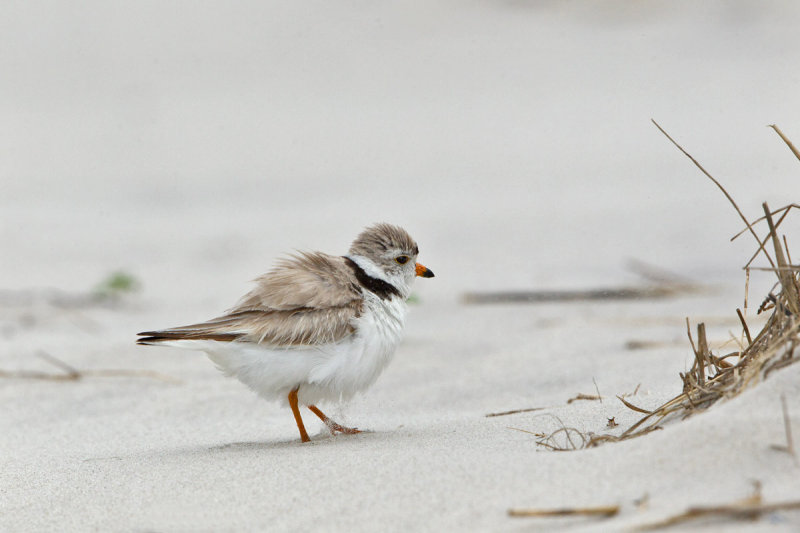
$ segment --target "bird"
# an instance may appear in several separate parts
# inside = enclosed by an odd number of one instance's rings
[[[386,223],[377,223],[366,228],[355,238],[346,255],[336,256],[320,252],[297,252],[279,259],[271,270],[254,280],[256,286],[223,315],[201,323],[138,333],[137,344],[176,347],[203,351],[224,375],[237,379],[265,399],[289,404],[303,443],[310,441],[299,407],[304,405],[325,424],[332,435],[361,433],[360,429],[341,426],[316,407],[319,402],[342,402],[369,388],[391,361],[402,336],[408,308],[407,303],[415,277],[434,278],[434,272],[416,261],[420,252],[417,244],[404,228]]]

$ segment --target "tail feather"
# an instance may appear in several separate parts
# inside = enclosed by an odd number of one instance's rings
[[[150,331],[138,333],[140,337],[136,343],[140,345],[157,345],[164,341],[187,340],[211,340],[225,342],[231,342],[236,340],[244,335],[243,333],[223,333],[203,331],[177,331],[166,330],[162,331]]]
[[[237,313],[216,318],[206,322],[158,330],[148,331],[138,333],[137,345],[157,345],[167,341],[190,340],[209,340],[225,342],[235,341],[247,335],[242,327],[242,320],[254,313]]]

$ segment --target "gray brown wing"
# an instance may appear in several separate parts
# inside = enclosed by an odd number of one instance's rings
[[[334,308],[320,309],[307,308],[282,311],[246,311],[233,313],[202,323],[155,331],[142,332],[137,342],[141,344],[153,344],[173,340],[205,340],[250,342],[279,347],[284,346],[318,345],[338,342],[353,333],[352,320],[360,314],[360,305],[351,304]]]
[[[300,253],[297,255],[281,260],[273,270],[255,280],[257,286],[240,300],[230,313],[249,310],[291,310],[301,308],[309,308],[322,309],[346,305],[361,298],[360,286],[351,268],[347,266],[344,258],[321,253]]]
[[[338,342],[353,333],[352,321],[360,315],[362,302],[356,278],[341,258],[318,253],[300,255],[284,260],[272,271],[256,280],[257,286],[225,315],[203,323],[139,333],[138,344],[153,344],[173,340],[204,340],[254,342],[278,347],[283,346],[318,345]]]

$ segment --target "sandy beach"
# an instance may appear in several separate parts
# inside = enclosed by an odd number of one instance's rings
[[[787,451],[782,397],[797,441],[800,437],[800,365],[788,366],[734,397],[642,437],[578,451],[551,451],[539,437],[567,426],[587,435],[619,435],[642,416],[616,398],[650,410],[679,394],[694,357],[685,324],[705,323],[713,353],[733,352],[743,332],[735,309],[745,307],[745,264],[757,248],[751,236],[729,241],[744,225],[721,192],[652,125],[653,117],[722,183],[748,217],[797,201],[800,164],[768,124],[775,124],[800,145],[799,6],[792,2],[440,2],[400,5],[252,2],[198,6],[190,3],[10,4],[0,37],[0,139],[0,405],[0,531],[629,531],[662,521],[696,506],[723,505],[749,498],[758,483],[764,503],[800,500],[800,463]],[[298,249],[343,254],[361,228],[379,220],[402,225],[413,235],[436,279],[417,281],[404,338],[394,360],[372,389],[347,404],[326,406],[338,421],[367,431],[334,437],[312,416],[305,420],[313,442],[301,445],[290,410],[262,400],[236,381],[223,377],[202,353],[134,345],[137,331],[207,320],[230,307],[279,256]],[[665,298],[470,305],[464,295],[497,291],[584,291],[655,286],[635,264],[691,281],[697,288]],[[669,531],[800,531],[800,511],[778,510],[749,521],[717,517],[669,527]],[[508,510],[572,508],[619,505],[616,517],[517,518]],[[755,311],[776,282],[773,273],[752,271],[745,314],[753,332],[765,322]],[[800,243],[797,212],[782,225],[790,246]],[[130,289],[113,290],[113,279],[130,282]]]

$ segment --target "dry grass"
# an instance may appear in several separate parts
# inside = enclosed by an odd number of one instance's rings
[[[522,413],[532,412],[541,410],[546,409],[543,407],[535,407],[531,408],[527,408],[498,412],[490,413],[485,415],[486,418],[505,416]]]
[[[708,506],[699,506],[691,507],[685,511],[661,521],[647,524],[637,527],[634,531],[651,531],[664,529],[694,521],[715,519],[752,520],[758,519],[764,514],[785,510],[795,510],[800,509],[800,500],[772,503],[765,503],[761,496],[761,482],[754,482],[754,494],[747,498],[727,504]]]
[[[510,427],[508,429],[534,435],[537,439],[536,444],[549,450],[554,451],[572,451],[582,449],[586,447],[589,441],[589,436],[583,432],[573,427],[566,426],[562,420],[557,416],[550,413],[544,413],[539,417],[547,417],[552,419],[558,424],[558,429],[550,433],[540,432],[535,432],[520,428]]]
[[[748,225],[758,240],[760,253],[767,257],[778,280],[776,287],[764,300],[758,313],[771,312],[770,318],[754,338],[740,309],[735,309],[742,326],[742,345],[739,350],[722,355],[714,354],[710,348],[704,323],[696,325],[696,339],[687,318],[687,334],[695,356],[692,367],[688,372],[679,374],[683,383],[683,392],[653,410],[648,410],[635,405],[621,396],[616,397],[628,408],[645,415],[618,436],[586,434],[564,425],[551,434],[537,434],[537,444],[552,450],[565,451],[597,446],[604,443],[621,441],[641,436],[661,428],[664,422],[677,418],[682,419],[708,408],[722,398],[735,396],[748,387],[767,377],[774,371],[795,363],[800,357],[800,266],[791,264],[786,238],[778,238],[778,229],[792,205],[771,212],[766,203],[762,205],[766,216]],[[768,230],[765,238],[759,238],[753,226],[760,221],[766,221]],[[581,394],[567,401],[584,400],[602,400],[600,395]],[[794,455],[791,439],[791,429],[787,423],[787,451]],[[779,214],[783,215],[776,224],[774,217]],[[773,257],[766,248],[771,243]]]
[[[684,388],[681,393],[653,410],[644,409],[629,402],[622,396],[616,396],[627,408],[645,415],[619,435],[604,435],[586,434],[564,425],[551,434],[535,434],[538,438],[537,444],[552,450],[564,451],[597,446],[604,443],[621,441],[641,436],[662,428],[662,423],[675,418],[682,419],[704,410],[723,398],[735,396],[748,387],[767,377],[774,371],[795,363],[800,356],[800,265],[792,264],[787,238],[777,231],[793,209],[800,209],[800,204],[791,204],[772,211],[766,203],[762,204],[764,215],[750,222],[744,215],[726,189],[703,168],[701,164],[672,139],[654,120],[657,128],[709,178],[726,196],[746,225],[745,229],[732,238],[750,232],[759,247],[744,267],[746,274],[745,309],[751,270],[766,270],[774,273],[778,281],[759,307],[758,313],[771,313],[761,330],[754,337],[740,308],[735,311],[742,328],[739,350],[721,355],[713,353],[709,346],[704,322],[696,325],[696,340],[687,317],[687,334],[695,356],[691,370],[680,375]],[[784,409],[787,438],[787,447],[778,447],[795,455],[788,419]],[[781,137],[800,160],[800,153],[776,126],[771,126]],[[759,255],[771,266],[760,268],[750,266]],[[569,400],[600,400],[599,390],[597,396],[581,394]],[[766,232],[761,237],[757,231],[766,225]],[[570,437],[565,442],[557,442],[564,436]]]
[[[751,270],[765,270],[773,273],[778,281],[758,309],[758,313],[771,313],[759,332],[754,337],[740,308],[735,311],[742,328],[738,351],[715,355],[710,348],[704,323],[697,324],[694,337],[687,317],[687,332],[694,355],[693,365],[687,373],[679,373],[683,384],[682,392],[654,410],[647,410],[633,404],[621,396],[616,396],[627,408],[645,415],[618,436],[588,434],[567,426],[556,417],[560,427],[551,433],[534,433],[538,445],[554,451],[576,450],[639,437],[662,428],[663,423],[671,419],[682,419],[708,408],[721,399],[735,396],[777,370],[795,363],[800,357],[800,266],[792,263],[787,239],[777,231],[793,209],[800,209],[800,204],[791,204],[773,211],[766,203],[762,204],[764,215],[750,222],[723,186],[654,121],[660,131],[704,173],[726,196],[746,225],[745,229],[734,237],[750,232],[759,247],[746,264],[745,310]],[[660,521],[638,526],[637,531],[661,530],[686,523],[705,520],[753,520],[771,512],[800,509],[800,500],[765,503],[761,495],[761,485],[757,481],[753,496],[727,504],[691,507],[683,512]],[[572,507],[553,509],[510,509],[509,515],[515,517],[543,517],[566,516],[613,517],[619,513],[619,505],[593,507]],[[786,445],[771,445],[772,449],[789,454],[798,464],[785,397],[781,397]],[[800,153],[774,124],[774,129],[800,161]],[[750,266],[757,257],[763,257],[770,266],[762,268]],[[597,396],[581,395],[572,399],[600,400],[599,390]],[[611,418],[607,427],[614,427],[617,423]],[[757,230],[764,232],[762,237]]]
[[[602,401],[600,394],[594,395],[586,394],[582,393],[578,393],[577,395],[567,400],[567,404],[570,404],[576,401],[584,400],[585,401]]]
[[[717,520],[755,520],[765,514],[781,511],[800,509],[800,500],[769,503],[763,501],[760,482],[754,482],[754,494],[744,499],[724,504],[705,506],[692,506],[685,511],[662,520],[645,524],[635,527],[632,531],[652,531],[665,529],[691,522]],[[526,517],[541,518],[574,516],[608,518],[616,516],[621,510],[621,505],[602,505],[591,507],[570,507],[550,509],[509,509],[508,514],[512,517]],[[646,504],[647,495],[639,504]]]
[[[683,392],[652,411],[643,409],[619,398],[627,407],[645,415],[619,436],[606,435],[592,436],[587,443],[587,447],[596,446],[604,442],[624,440],[640,436],[660,428],[662,423],[673,418],[684,418],[709,407],[722,398],[735,396],[748,387],[767,377],[774,371],[794,363],[798,360],[800,341],[800,265],[792,264],[787,239],[777,231],[796,204],[791,204],[773,211],[763,203],[764,216],[751,222],[744,216],[731,196],[700,164],[671,138],[658,124],[653,123],[708,177],[721,189],[748,227],[741,234],[748,231],[755,239],[759,249],[745,266],[748,285],[752,261],[760,255],[771,265],[763,269],[773,272],[777,279],[776,288],[763,300],[758,313],[772,312],[766,323],[758,334],[753,337],[741,309],[735,309],[742,326],[742,347],[737,351],[717,356],[710,350],[704,323],[697,324],[695,341],[687,318],[687,332],[695,357],[692,367],[686,374],[680,373],[683,384]],[[759,237],[757,226],[766,221],[766,234]],[[775,126],[774,128],[800,159],[800,155]]]

